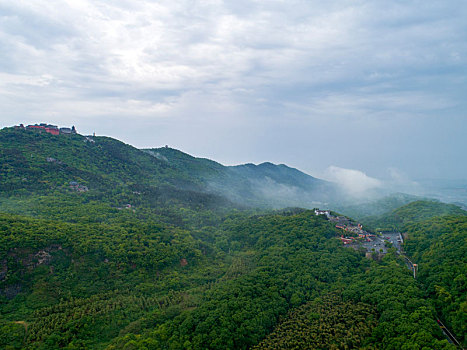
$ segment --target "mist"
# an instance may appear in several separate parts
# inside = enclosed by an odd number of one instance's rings
[[[375,178],[371,177],[359,170],[342,168],[335,166],[331,166],[326,169],[324,176],[325,179],[334,183],[342,190],[343,194],[354,198],[363,199],[376,196],[375,190],[379,190],[383,188],[383,182]]]
[[[156,158],[165,162],[171,163],[174,155],[179,163],[184,157],[190,166],[186,176],[198,178],[202,189],[210,193],[220,195],[241,206],[279,209],[288,207],[317,208],[334,210],[350,216],[360,216],[380,214],[419,199],[435,199],[458,204],[467,202],[467,194],[460,196],[453,196],[459,187],[431,182],[427,183],[411,179],[406,173],[395,167],[386,167],[385,178],[377,178],[357,168],[346,168],[334,165],[327,167],[325,171],[315,177],[283,164],[275,164],[267,162],[256,165],[251,163],[233,166],[227,166],[201,158],[196,158],[182,152],[168,148],[160,148],[147,151]],[[443,193],[439,189],[443,187],[451,193]]]

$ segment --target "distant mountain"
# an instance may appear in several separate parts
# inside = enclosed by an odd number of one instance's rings
[[[423,193],[426,197],[435,198],[440,200],[446,203],[450,203],[458,205],[467,210],[467,179],[456,179],[458,180],[450,179],[423,179],[417,181],[423,191]]]
[[[112,138],[84,136],[78,134],[56,135],[29,130],[16,130],[12,128],[5,128],[0,131],[0,192],[5,195],[18,194],[44,194],[56,191],[68,192],[72,191],[87,192],[89,198],[98,198],[117,193],[123,194],[121,201],[151,203],[153,207],[165,203],[188,206],[226,206],[272,208],[297,207],[309,208],[318,207],[332,209],[357,217],[380,214],[418,198],[405,195],[383,199],[377,203],[357,201],[345,195],[335,184],[316,178],[283,164],[278,165],[267,162],[258,165],[246,164],[235,166],[225,166],[212,160],[194,157],[178,150],[167,147],[141,150]]]
[[[278,208],[290,206],[313,207],[326,205],[330,200],[335,200],[338,193],[336,186],[329,182],[315,178],[300,171],[282,164],[276,165],[268,162],[257,165],[249,164],[234,166],[224,166],[214,161],[202,158],[196,158],[172,148],[164,147],[165,148],[147,149],[146,152],[176,168],[185,175],[204,187],[206,191],[225,196],[232,201],[249,205],[273,208]]]
[[[388,214],[392,211],[409,203],[420,200],[427,199],[418,196],[401,193],[395,193],[387,195],[382,194],[381,198],[348,204],[349,200],[343,203],[336,203],[333,207],[333,209],[350,217],[361,220],[368,217],[372,217],[385,214]]]
[[[415,201],[391,211],[383,214],[370,217],[363,220],[364,224],[372,228],[377,228],[383,230],[404,230],[407,224],[417,223],[436,217],[455,215],[466,216],[467,212],[456,205],[450,204],[446,204],[441,202],[429,200],[418,200],[420,201]]]

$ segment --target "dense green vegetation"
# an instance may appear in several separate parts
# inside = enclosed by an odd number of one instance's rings
[[[467,346],[467,259],[466,255],[467,249],[467,216],[449,216],[437,217],[418,223],[414,223],[406,226],[409,239],[405,245],[407,252],[419,265],[418,277],[425,287],[427,295],[431,298],[439,316],[457,336],[464,346]]]
[[[370,269],[360,278],[346,288],[344,292],[344,296],[355,298],[363,302],[376,306],[379,317],[377,327],[373,330],[372,337],[376,348],[395,349],[431,349],[454,348],[445,340],[440,341],[441,333],[436,323],[434,312],[429,302],[424,296],[423,287],[418,284],[403,267],[403,263],[396,260],[394,256],[388,255],[381,264]],[[436,340],[433,334],[439,334]],[[371,341],[371,338],[366,340]]]
[[[437,315],[465,346],[467,345],[467,258],[465,253],[467,249],[467,212],[454,205],[430,201],[417,201],[397,209],[386,215],[369,220],[367,224],[388,229],[396,229],[401,230],[406,238],[404,249],[413,262],[418,264],[418,281],[422,284],[426,297],[436,310]]]
[[[303,305],[289,313],[286,319],[280,323],[272,333],[258,345],[252,349],[310,349],[323,348],[330,349],[353,348],[361,348],[365,339],[369,337],[376,324],[376,312],[369,304],[344,301],[337,295],[325,295]]]
[[[351,348],[380,349],[431,349],[454,348],[445,340],[440,340],[440,331],[434,319],[434,313],[416,282],[409,275],[395,256],[388,255],[380,264],[373,263],[363,274],[354,274],[340,295],[323,296],[293,311],[284,322],[280,324],[270,336],[258,346],[259,349],[276,348],[272,345],[277,344],[279,348],[299,349],[304,348],[319,348],[340,349]]]
[[[222,255],[218,260],[214,259],[218,252],[211,252],[212,248],[208,242],[203,243],[193,236],[201,233],[147,220],[138,220],[135,214],[131,220],[126,211],[122,211],[122,217],[112,218],[110,223],[69,223],[20,217],[4,214],[0,217],[2,277],[0,284],[0,311],[4,318],[14,321],[24,321],[29,325],[26,341],[37,344],[42,343],[45,349],[55,343],[63,345],[82,340],[81,344],[87,344],[95,348],[95,341],[104,342],[118,335],[119,330],[149,311],[185,301],[184,289],[199,288],[221,276],[226,268]]]
[[[111,138],[103,137],[86,138],[80,135],[66,135],[58,136],[30,131],[3,129],[0,133],[0,190],[2,196],[61,195],[67,193],[79,194],[86,197],[88,201],[95,200],[116,205],[130,203],[143,204],[147,206],[171,206],[175,205],[215,208],[222,206],[231,207],[231,203],[223,197],[205,191],[196,178],[187,173],[180,172],[174,167],[159,159],[133,147]],[[74,186],[69,183],[79,184]]]
[[[343,296],[350,303],[363,302],[376,308],[374,321],[363,334],[372,336],[357,341],[369,345],[383,344],[385,348],[395,348],[402,343],[440,348],[449,347],[442,338],[434,321],[434,315],[408,270],[394,257],[378,264],[372,263],[357,252],[343,248],[334,237],[336,232],[330,223],[308,211],[289,211],[285,213],[249,216],[238,214],[220,219],[218,225],[188,230],[136,219],[109,224],[67,223],[2,215],[0,223],[3,234],[3,259],[7,277],[2,282],[4,294],[0,309],[6,320],[26,322],[29,326],[25,339],[30,348],[77,347],[103,348],[110,342],[109,349],[127,348],[132,344],[137,348],[186,348],[201,349],[246,348],[259,343],[289,311],[331,291],[345,288]],[[336,327],[348,327],[344,318]],[[414,336],[414,330],[423,331],[423,336]],[[24,333],[18,332],[17,341]]]
[[[344,248],[336,237],[340,234],[332,223],[308,210],[294,208],[276,211],[267,211],[240,206],[206,188],[206,179],[227,177],[223,183],[235,183],[246,191],[254,176],[272,176],[277,169],[271,164],[227,170],[216,162],[194,158],[168,147],[144,152],[109,138],[96,138],[94,143],[77,134],[62,137],[7,129],[0,133],[0,349],[266,349],[274,348],[379,349],[454,349],[444,338],[435,320],[440,316],[457,335],[465,334],[466,301],[465,256],[467,227],[465,212],[450,207],[442,210],[430,202],[415,203],[396,211],[408,235],[405,247],[408,255],[420,265],[419,280],[414,280],[403,259],[395,255],[394,249],[382,259],[374,261],[365,257],[364,252]],[[309,179],[282,166],[276,176],[291,185],[297,179],[297,189]],[[70,180],[88,188],[79,192]]]

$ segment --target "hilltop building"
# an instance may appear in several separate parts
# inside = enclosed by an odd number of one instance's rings
[[[60,133],[63,134],[76,134],[76,130],[74,126],[71,127],[73,128],[64,127],[60,128]]]
[[[69,184],[69,188],[77,192],[87,192],[89,190],[87,186],[82,185],[75,181],[70,181]]]
[[[15,129],[23,129],[37,131],[41,132],[44,131],[53,135],[68,134],[77,134],[76,130],[74,126],[72,126],[72,128],[63,127],[59,128],[58,126],[44,123],[39,123],[41,124],[27,125],[25,128],[23,124],[18,125],[20,126],[15,126]]]
[[[330,210],[325,210],[315,209],[314,211],[315,215],[324,215],[329,219],[331,215],[330,212]]]
[[[71,134],[72,132],[71,133],[71,128],[65,127],[61,127],[60,129],[60,133],[65,134]]]
[[[59,135],[60,133],[60,132],[57,126],[53,125],[49,125],[45,127],[45,131],[48,133],[52,134],[53,135]]]

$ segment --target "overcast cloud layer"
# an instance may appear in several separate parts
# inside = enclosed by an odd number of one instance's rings
[[[389,179],[400,173],[409,182],[415,178],[467,178],[467,2],[463,0],[437,1],[313,1],[281,0],[242,1],[199,0],[161,1],[100,0],[44,1],[0,0],[0,127],[21,123],[48,122],[66,126],[75,124],[79,132],[113,136],[138,147],[155,147],[167,144],[195,155],[208,157],[226,164],[269,161],[295,166],[313,175],[343,175],[341,169],[357,169],[370,177]]]

